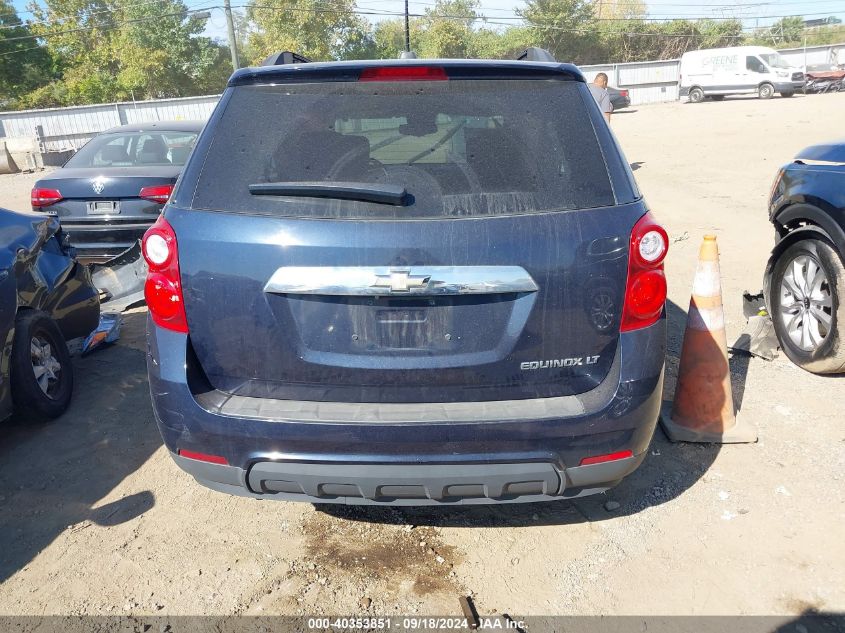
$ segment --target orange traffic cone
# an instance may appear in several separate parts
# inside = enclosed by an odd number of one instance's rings
[[[721,293],[718,247],[715,236],[709,235],[704,237],[700,251],[681,354],[674,401],[665,405],[661,415],[661,425],[671,441],[719,443],[734,443],[755,442],[758,438],[756,428],[738,421],[734,410]]]

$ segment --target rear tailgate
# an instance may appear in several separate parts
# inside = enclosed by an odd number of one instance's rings
[[[256,397],[349,402],[489,401],[567,395],[592,389],[607,375],[616,353],[631,227],[645,211],[640,203],[617,206],[604,158],[592,126],[589,93],[580,81],[442,81],[338,83],[238,87],[230,94],[191,197],[191,209],[169,208],[166,215],[177,235],[190,338],[198,361],[214,388]],[[353,182],[374,188],[401,185],[408,194],[401,205],[308,196],[250,195],[249,185],[281,181],[307,183]]]

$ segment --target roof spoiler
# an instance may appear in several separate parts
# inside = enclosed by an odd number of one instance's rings
[[[545,49],[537,47],[528,47],[515,58],[520,61],[543,62],[555,62],[557,61],[549,51]]]
[[[299,54],[289,51],[283,51],[281,52],[273,53],[262,61],[261,66],[271,66],[304,63],[310,63],[311,60]]]

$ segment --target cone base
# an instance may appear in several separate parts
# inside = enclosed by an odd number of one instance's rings
[[[697,431],[681,425],[671,418],[672,402],[664,401],[661,406],[660,419],[661,426],[670,441],[675,442],[714,443],[722,444],[733,443],[755,443],[758,439],[757,428],[742,419],[740,415],[736,415],[736,424],[731,428],[721,433]]]

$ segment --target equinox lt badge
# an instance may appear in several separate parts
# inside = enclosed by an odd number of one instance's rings
[[[594,356],[568,358],[537,361],[528,361],[520,363],[520,370],[530,370],[567,367],[579,366],[596,364],[600,358],[599,354]]]

